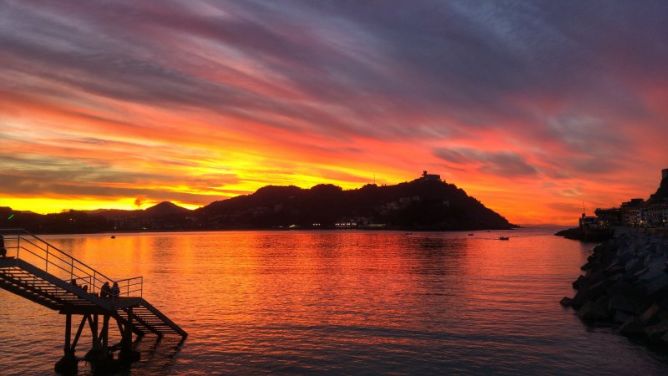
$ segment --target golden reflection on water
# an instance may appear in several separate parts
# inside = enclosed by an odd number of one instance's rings
[[[445,369],[464,372],[529,373],[545,367],[568,373],[568,365],[580,371],[600,367],[625,372],[624,365],[610,366],[597,360],[596,341],[635,358],[649,374],[665,364],[610,333],[600,333],[592,339],[571,312],[558,307],[560,297],[571,294],[570,282],[577,276],[590,246],[558,238],[545,231],[522,230],[510,233],[511,241],[497,242],[498,232],[477,232],[472,238],[463,233],[343,232],[250,232],[129,234],[78,236],[52,236],[48,239],[115,279],[144,275],[144,297],[184,328],[191,335],[180,353],[145,352],[145,360],[134,368],[133,374],[174,373],[178,374],[306,372],[362,373],[442,373]],[[4,343],[13,343],[5,359],[14,359],[29,342],[44,343],[44,354],[52,360],[59,356],[60,316],[2,292],[0,332]],[[43,328],[31,336],[22,336],[27,327],[22,315]],[[34,366],[29,358],[14,363]]]

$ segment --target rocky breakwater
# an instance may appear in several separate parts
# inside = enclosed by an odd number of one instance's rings
[[[585,242],[600,242],[608,240],[614,235],[614,231],[610,229],[600,229],[583,231],[581,228],[577,227],[575,228],[571,228],[559,231],[555,235],[564,237],[568,239],[575,240],[579,240]]]
[[[581,268],[585,272],[572,285],[577,292],[573,298],[563,297],[561,304],[576,310],[579,318],[589,325],[604,326],[612,326],[621,334],[660,348],[664,351],[668,350],[668,237],[664,235],[644,233],[630,230],[616,233],[615,237],[597,246],[588,260]]]

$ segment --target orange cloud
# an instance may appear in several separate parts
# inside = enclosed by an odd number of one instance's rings
[[[352,188],[374,181],[388,185],[415,178],[424,168],[439,174],[516,223],[573,223],[581,210],[614,205],[632,196],[647,196],[657,187],[659,169],[668,167],[668,154],[660,140],[668,139],[665,41],[655,39],[668,33],[660,10],[648,5],[608,4],[608,12],[597,12],[582,4],[553,9],[537,3],[511,7],[489,19],[489,12],[470,4],[443,4],[438,8],[417,0],[409,12],[398,12],[381,5],[372,10],[360,4],[335,5],[227,3],[207,3],[206,14],[187,1],[174,1],[169,8],[139,1],[118,1],[101,8],[95,1],[51,3],[15,3],[5,6],[6,22],[0,25],[0,61],[0,205],[41,212],[104,207],[132,209],[137,196],[151,203],[168,199],[190,207],[253,191],[266,184],[309,186],[325,182]],[[597,28],[584,27],[573,20],[590,18]],[[525,22],[525,14],[535,14],[538,22]]]

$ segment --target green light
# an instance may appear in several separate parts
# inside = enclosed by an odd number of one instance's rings
[[[11,220],[14,216],[14,214],[10,214],[12,215],[9,215],[8,220]]]

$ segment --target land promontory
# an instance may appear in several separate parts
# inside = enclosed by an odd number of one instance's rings
[[[192,211],[168,202],[164,202],[144,210],[117,210],[71,211],[61,213],[42,215],[30,212],[13,212],[8,208],[0,208],[0,227],[19,227],[40,233],[67,233],[125,231],[168,231],[191,230],[258,229],[346,229],[351,228],[417,230],[456,230],[509,229],[515,227],[504,217],[490,209],[458,187],[435,178],[430,174],[412,181],[393,185],[380,186],[369,184],[357,189],[345,190],[335,185],[321,184],[308,189],[291,186],[266,186],[253,193],[214,202]]]

